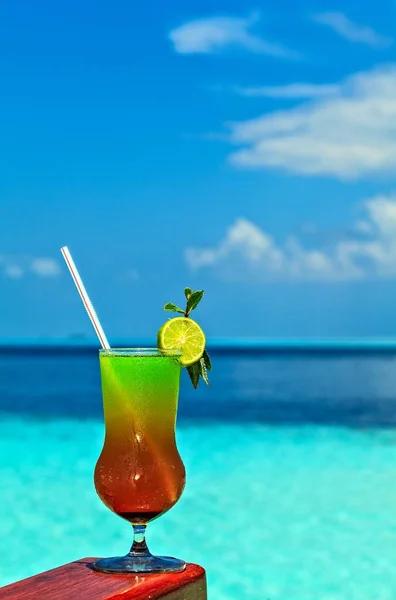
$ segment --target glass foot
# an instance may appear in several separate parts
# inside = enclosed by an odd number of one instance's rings
[[[108,573],[165,573],[180,572],[185,569],[186,563],[182,560],[171,557],[159,557],[151,555],[141,556],[135,556],[129,554],[123,557],[104,558],[97,561],[92,564],[92,568],[97,571]]]

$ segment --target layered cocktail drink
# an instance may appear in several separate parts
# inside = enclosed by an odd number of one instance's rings
[[[96,562],[94,567],[105,572],[146,571],[157,572],[176,571],[184,568],[184,562],[176,559],[152,556],[148,551],[144,539],[144,531],[147,523],[169,510],[180,499],[185,483],[185,469],[177,449],[175,438],[175,429],[181,369],[180,350],[140,349],[113,349],[99,351],[105,425],[105,437],[104,446],[95,468],[94,480],[97,493],[107,507],[134,526],[135,539],[130,552],[126,557],[104,559]]]
[[[209,385],[208,373],[211,369],[210,357],[206,349],[206,338],[200,326],[190,318],[191,312],[196,309],[204,294],[203,290],[184,289],[186,304],[184,309],[173,303],[164,304],[165,311],[184,315],[168,319],[159,330],[157,336],[158,349],[111,348],[88,295],[68,248],[64,246],[61,250],[65,260],[102,347],[99,354],[105,426],[105,438],[103,448],[95,467],[94,480],[97,493],[105,505],[116,514],[133,525],[133,543],[129,553],[125,556],[101,559],[92,564],[93,568],[106,573],[157,573],[182,571],[185,567],[185,561],[170,557],[156,557],[150,553],[146,545],[145,532],[148,523],[170,509],[179,500],[185,485],[185,469],[176,446],[175,433],[181,366],[186,368],[194,388],[198,386],[201,378]]]

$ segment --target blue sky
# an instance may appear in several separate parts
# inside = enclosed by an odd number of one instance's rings
[[[389,0],[316,3],[299,0],[279,0],[249,5],[241,1],[169,1],[165,12],[158,0],[135,4],[121,0],[97,2],[7,0],[0,5],[0,66],[2,78],[0,105],[0,338],[61,337],[82,333],[92,337],[92,331],[58,249],[67,243],[79,268],[110,341],[118,337],[153,336],[164,318],[161,308],[166,301],[180,302],[184,285],[205,289],[206,297],[197,313],[209,336],[366,336],[395,335],[396,249],[396,4]]]

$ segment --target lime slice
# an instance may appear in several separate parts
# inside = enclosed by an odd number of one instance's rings
[[[181,364],[186,367],[191,365],[198,361],[203,355],[205,349],[206,341],[204,333],[198,324],[190,318],[180,317],[168,320],[160,329],[157,336],[157,344],[160,349],[181,349],[182,353],[180,360]]]

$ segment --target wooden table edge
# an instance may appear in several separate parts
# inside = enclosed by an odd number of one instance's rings
[[[0,589],[0,600],[126,600],[183,600],[187,597],[182,592],[189,588],[188,600],[203,600],[207,599],[206,590],[206,574],[204,569],[199,565],[188,563],[184,572],[172,574],[158,574],[137,576],[132,574],[120,575],[110,575],[96,572],[89,565],[97,559],[90,557],[86,557],[8,585]],[[84,566],[84,572],[79,566]]]

